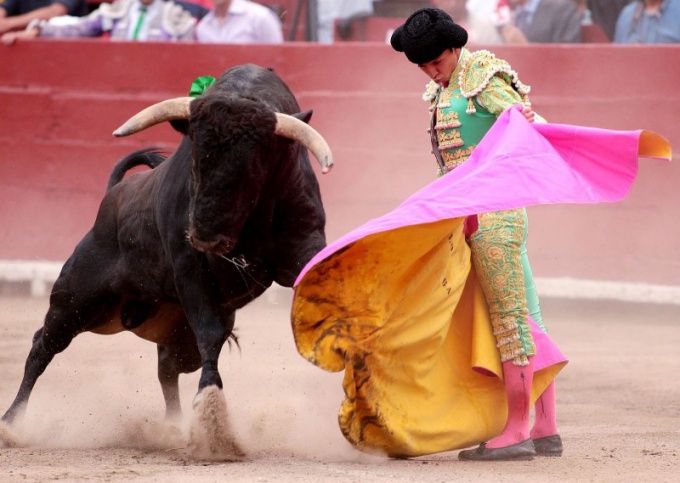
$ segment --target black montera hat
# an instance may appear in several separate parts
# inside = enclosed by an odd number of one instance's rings
[[[467,43],[468,35],[466,30],[454,22],[450,16],[441,9],[433,8],[423,8],[410,15],[403,25],[396,28],[391,37],[390,42],[393,48],[399,52],[404,52],[409,61],[416,64],[424,64],[435,59],[449,48],[461,48]]]

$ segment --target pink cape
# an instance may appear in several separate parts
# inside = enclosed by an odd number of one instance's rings
[[[508,109],[498,119],[467,161],[453,171],[431,183],[411,196],[392,212],[370,221],[341,237],[319,252],[303,269],[295,282],[296,287],[313,266],[350,243],[370,235],[407,226],[476,214],[545,204],[618,202],[626,197],[638,172],[638,156],[670,161],[671,149],[667,141],[658,134],[648,131],[617,131],[569,125],[528,123],[518,109]]]

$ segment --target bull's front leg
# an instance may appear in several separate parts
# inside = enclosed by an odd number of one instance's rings
[[[226,310],[221,302],[222,299],[217,284],[213,279],[209,268],[205,259],[200,259],[176,272],[175,283],[179,298],[195,337],[201,360],[201,374],[198,388],[198,392],[209,386],[214,385],[222,389],[223,385],[218,368],[219,357],[225,342],[232,332],[235,320],[235,312]]]
[[[201,361],[201,373],[198,390],[194,403],[194,411],[189,440],[189,448],[195,457],[223,458],[227,460],[240,459],[244,454],[236,442],[228,420],[227,405],[222,391],[223,385],[218,369],[219,355],[224,344],[232,332],[235,318],[234,312],[225,310],[216,283],[212,282],[209,269],[199,261],[180,273],[176,278],[176,285],[179,297],[190,325],[193,331]]]

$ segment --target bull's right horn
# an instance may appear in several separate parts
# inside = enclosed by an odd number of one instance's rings
[[[136,133],[159,123],[172,120],[187,119],[190,113],[190,102],[195,98],[191,97],[181,97],[163,101],[148,107],[144,109],[132,117],[112,133],[115,137],[122,137]]]
[[[313,128],[306,123],[290,115],[276,112],[275,114],[277,119],[276,134],[297,141],[311,151],[321,165],[322,173],[325,174],[329,172],[334,163],[330,148],[324,138]]]

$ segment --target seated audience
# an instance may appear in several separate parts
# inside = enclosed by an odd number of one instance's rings
[[[192,15],[177,4],[169,0],[116,0],[112,3],[103,3],[88,16],[74,19],[70,22],[37,20],[32,22],[24,31],[6,33],[0,38],[4,44],[11,44],[16,38],[63,38],[96,37],[108,34],[112,40],[152,41],[193,41],[195,36],[195,26],[197,21]]]
[[[317,0],[317,24],[316,39],[319,43],[328,44],[332,43],[334,40],[334,26],[336,19],[342,18],[340,13],[342,6],[343,0]],[[372,14],[372,2],[367,3],[371,3],[368,15]],[[354,19],[348,19],[347,24],[351,23]]]
[[[352,36],[354,24],[372,16],[374,12],[373,5],[373,0],[318,0],[318,6],[319,18],[317,31],[318,33],[318,42],[324,44],[331,44],[335,39],[335,35],[345,40],[349,39]]]
[[[574,0],[578,10],[581,23],[581,41],[584,43],[611,43],[612,38],[608,36],[602,26],[594,21],[594,16],[590,8],[590,2],[587,0]]]
[[[470,10],[471,0],[428,0],[431,5],[448,13],[456,23],[467,29],[469,42],[477,45],[496,44],[502,42],[500,35],[491,19],[491,13]],[[338,6],[330,22],[337,21],[337,35],[342,39],[350,39],[353,33],[353,23],[369,18],[374,16],[373,0],[328,0],[331,2],[335,1]],[[332,41],[332,37],[321,36],[322,29],[320,12],[319,42],[323,43]],[[493,5],[496,0],[486,0]]]
[[[616,26],[614,42],[626,44],[665,44],[680,43],[680,0],[637,0],[628,5],[621,11]]]
[[[581,41],[581,17],[575,2],[571,0],[500,0],[498,6],[500,12],[504,7],[510,12],[510,16],[506,20],[501,14],[497,25],[504,43],[577,43]]]
[[[468,7],[468,0],[431,0],[432,5],[444,11],[450,15],[454,22],[462,26],[468,33],[468,42],[475,45],[486,44],[496,44],[502,42],[502,40],[498,30],[492,22],[490,17],[481,17],[470,11]]]
[[[25,29],[30,22],[36,20],[46,20],[55,17],[67,15],[74,16],[80,16],[88,14],[86,0],[0,0],[0,34],[7,32],[21,30]]]
[[[271,44],[283,42],[283,35],[281,21],[271,9],[261,4],[247,0],[213,0],[214,8],[204,17],[199,22],[196,31],[197,41],[204,43],[235,43],[239,44],[252,43],[262,43]]]
[[[468,10],[473,14],[479,17],[491,18],[496,8],[497,0],[467,0],[467,6]]]

